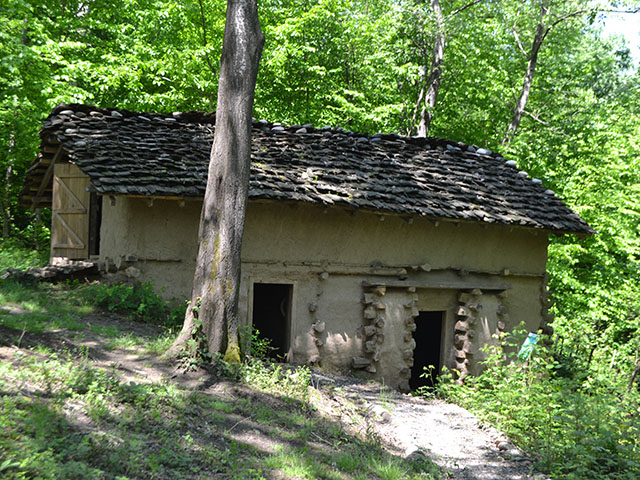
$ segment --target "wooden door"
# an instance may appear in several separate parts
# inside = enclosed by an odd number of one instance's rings
[[[51,257],[66,257],[70,259],[88,259],[90,207],[89,179],[76,165],[65,163],[54,165],[52,212],[51,241]]]

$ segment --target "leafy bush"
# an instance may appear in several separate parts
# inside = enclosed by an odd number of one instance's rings
[[[633,393],[625,395],[612,386],[611,379],[588,372],[576,372],[566,376],[566,365],[561,365],[547,348],[537,347],[527,364],[517,360],[517,353],[506,353],[520,343],[520,335],[514,335],[500,346],[488,348],[484,372],[476,377],[467,378],[464,385],[457,384],[451,374],[445,374],[438,388],[445,397],[473,411],[483,419],[497,426],[535,459],[537,468],[555,477],[572,480],[601,479],[630,480],[640,478],[640,450],[635,440],[640,437],[640,395]]]
[[[154,289],[153,282],[134,284],[94,284],[85,290],[86,298],[96,305],[113,312],[123,313],[138,321],[172,327],[178,327],[183,323],[186,305],[173,306],[157,294]]]

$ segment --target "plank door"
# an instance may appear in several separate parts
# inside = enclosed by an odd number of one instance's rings
[[[87,259],[89,255],[89,239],[90,205],[89,178],[75,165],[66,163],[54,165],[52,212],[51,243],[51,257],[66,257],[70,259]]]

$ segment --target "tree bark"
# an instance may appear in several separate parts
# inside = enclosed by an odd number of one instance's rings
[[[205,334],[209,353],[223,353],[226,361],[240,362],[240,348],[238,334],[238,303],[241,259],[240,255],[249,185],[251,142],[252,111],[258,67],[264,41],[259,23],[256,0],[228,0],[226,22],[221,59],[216,118],[216,129],[210,160],[207,184],[200,222],[198,252],[191,301],[186,313],[183,329],[167,354],[176,356],[197,330]]]
[[[436,105],[442,77],[442,65],[444,54],[444,50],[446,39],[444,28],[444,22],[442,10],[439,0],[432,0],[431,4],[436,21],[436,30],[434,40],[431,65],[428,77],[419,96],[419,102],[425,97],[420,116],[420,121],[417,128],[417,136],[422,137],[427,137],[433,116],[433,111]],[[426,90],[426,94],[422,93]]]
[[[526,106],[529,97],[534,76],[540,49],[548,31],[544,23],[545,18],[548,12],[548,6],[544,2],[541,7],[539,19],[529,55],[525,76],[518,101],[515,106],[513,115],[502,142],[502,145],[508,146],[517,130]]]

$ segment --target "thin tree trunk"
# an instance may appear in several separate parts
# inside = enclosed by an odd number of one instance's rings
[[[420,120],[417,126],[417,135],[424,138],[428,135],[434,112],[437,102],[442,76],[442,67],[444,55],[444,50],[446,42],[445,23],[445,19],[441,5],[439,0],[431,0],[431,4],[436,22],[436,31],[434,35],[434,39],[431,62],[429,69],[429,73],[419,93],[416,103],[409,130],[413,130],[418,112],[420,112]],[[453,17],[459,13],[479,3],[482,0],[473,0],[450,13],[447,18]]]
[[[508,146],[517,130],[528,101],[538,59],[539,52],[548,30],[545,26],[544,21],[548,11],[548,6],[543,2],[540,12],[540,18],[536,30],[529,55],[525,76],[519,98],[515,106],[513,115],[502,142],[502,145]]]
[[[13,114],[14,122],[11,127],[11,131],[8,148],[8,164],[5,171],[3,190],[3,197],[0,201],[0,207],[2,211],[2,234],[3,238],[8,238],[10,233],[11,217],[11,184],[13,176],[13,167],[14,163],[16,132],[15,127],[16,123],[15,121],[18,115],[18,108],[16,107]]]
[[[249,184],[251,141],[252,111],[257,74],[264,38],[260,28],[256,0],[228,0],[226,22],[221,59],[216,118],[216,130],[211,155],[206,191],[200,220],[199,245],[191,302],[186,314],[182,331],[168,353],[175,356],[199,328],[205,334],[209,353],[224,353],[225,361],[240,362],[240,348],[238,334],[238,303],[241,259],[240,254]]]
[[[40,244],[39,237],[40,228],[41,220],[41,213],[42,209],[40,208],[36,208],[35,213],[35,225],[34,244],[36,250],[40,252],[42,245]]]
[[[633,384],[636,379],[637,376],[640,371],[640,362],[638,362],[633,372],[632,373],[627,389],[627,393],[631,392]]]
[[[428,134],[434,111],[436,105],[442,77],[442,65],[446,40],[442,10],[439,0],[432,0],[431,4],[436,20],[436,26],[430,70],[425,84],[426,88],[426,92],[420,116],[420,120],[417,130],[417,135],[425,138]],[[420,96],[422,98],[422,90]]]
[[[12,165],[10,164],[6,168],[3,189],[3,197],[0,201],[0,206],[2,210],[2,234],[3,238],[8,238],[10,233],[11,215],[11,184],[13,175],[12,172]],[[10,143],[14,143],[12,139]],[[8,160],[12,163],[12,159]]]

